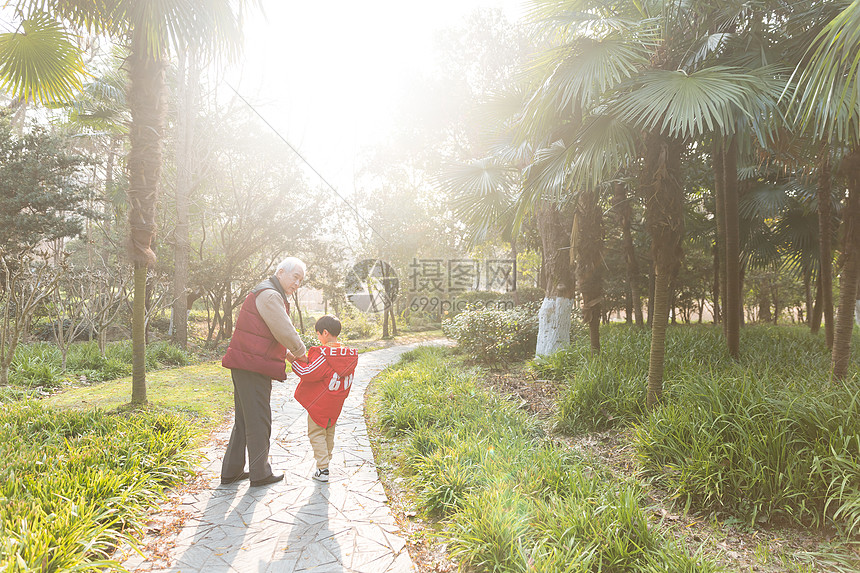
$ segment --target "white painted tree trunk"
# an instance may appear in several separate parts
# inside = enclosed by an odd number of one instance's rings
[[[535,356],[549,355],[569,345],[570,339],[571,313],[574,299],[560,297],[544,298],[539,313],[539,328]]]
[[[859,325],[860,325],[860,300],[857,300],[855,304],[855,323]]]

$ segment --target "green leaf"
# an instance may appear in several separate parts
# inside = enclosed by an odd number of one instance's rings
[[[43,13],[35,13],[28,19],[22,21],[17,31],[0,34],[0,83],[11,94],[22,99],[38,101],[45,104],[70,101],[81,86],[80,76],[85,73],[80,50],[63,26]]]

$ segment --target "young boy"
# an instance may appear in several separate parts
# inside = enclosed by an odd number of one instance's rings
[[[325,315],[316,322],[315,329],[321,346],[310,347],[307,353],[308,363],[296,361],[294,356],[288,354],[287,359],[291,362],[293,371],[299,376],[300,380],[295,392],[295,398],[308,412],[308,434],[313,450],[317,468],[312,478],[327,483],[329,476],[329,465],[332,455],[336,422],[351,388],[355,368],[357,364],[358,354],[356,350],[342,346],[337,340],[341,330],[341,323],[335,316]]]

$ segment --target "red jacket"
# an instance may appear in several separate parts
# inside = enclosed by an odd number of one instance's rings
[[[308,363],[296,361],[292,362],[292,370],[299,376],[300,380],[295,392],[295,398],[307,411],[315,423],[326,428],[336,423],[351,387],[358,358],[357,350],[338,345],[336,346],[315,346],[308,349]]]
[[[226,368],[245,370],[265,375],[274,380],[282,381],[286,379],[286,348],[278,342],[257,310],[256,301],[257,294],[263,290],[270,288],[285,296],[271,278],[258,285],[248,295],[242,305],[229,346],[222,360],[222,366]],[[288,315],[290,309],[289,304],[285,298],[284,302]]]

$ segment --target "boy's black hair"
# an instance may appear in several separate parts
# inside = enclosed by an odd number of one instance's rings
[[[326,330],[332,335],[336,337],[340,334],[342,327],[340,320],[334,316],[330,315],[325,315],[316,321],[315,326],[316,332],[321,333]]]

